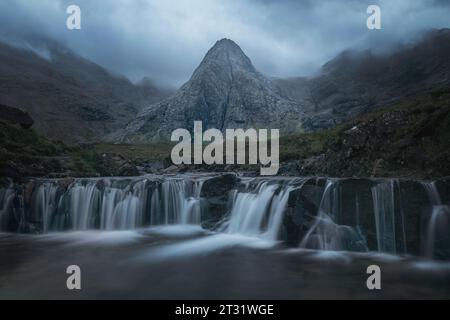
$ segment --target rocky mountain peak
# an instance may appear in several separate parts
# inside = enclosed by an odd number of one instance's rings
[[[209,50],[193,75],[193,79],[200,77],[204,77],[204,73],[212,72],[215,73],[227,73],[230,78],[239,73],[257,73],[251,61],[237,44],[233,41],[229,39],[223,39],[216,42],[214,46]]]
[[[294,132],[301,130],[302,109],[299,105],[285,98],[281,95],[277,86],[255,69],[251,61],[234,41],[227,39],[223,39],[216,42],[214,46],[209,50],[189,81],[184,84],[174,96],[160,103],[151,105],[144,109],[136,119],[130,122],[124,131],[120,132],[112,138],[116,141],[140,143],[154,142],[169,139],[171,131],[177,128],[192,129],[194,121],[202,121],[204,128],[217,128],[222,131],[228,128],[280,128],[283,133]]]

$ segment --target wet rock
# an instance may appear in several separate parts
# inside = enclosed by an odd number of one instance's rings
[[[235,188],[239,180],[234,174],[225,174],[217,177],[211,178],[204,182],[201,195],[203,197],[209,198],[216,197],[221,197],[227,194],[231,190]]]
[[[283,163],[280,167],[278,173],[278,175],[283,176],[294,176],[298,175],[299,172],[298,167],[298,161],[289,161],[291,162]]]
[[[171,174],[179,172],[180,168],[177,166],[173,165],[171,166],[170,166],[162,171],[162,172],[167,174]]]
[[[220,221],[225,217],[228,212],[228,200],[230,191],[236,188],[240,180],[233,174],[226,174],[206,180],[202,186],[201,197],[205,199],[204,204],[206,208],[207,215],[204,217],[202,225],[204,228],[213,229],[217,226]]]
[[[313,223],[318,211],[325,187],[323,179],[310,179],[304,183],[302,187],[291,192],[288,201],[287,209],[283,221],[283,227],[281,233],[281,237],[289,246],[298,246],[305,235]]]
[[[125,164],[119,168],[118,173],[119,176],[138,176],[139,174],[137,167],[129,163],[127,163]]]
[[[73,178],[66,178],[62,179],[58,181],[61,188],[66,189],[73,183],[75,179]]]
[[[35,186],[35,181],[32,180],[25,184],[24,189],[24,197],[25,203],[28,203],[28,205],[31,201],[33,193]]]
[[[147,162],[145,165],[145,169],[151,172],[151,173],[155,173],[160,171],[168,167],[170,167],[164,162],[166,161],[154,161],[150,162]]]
[[[442,203],[450,206],[450,177],[446,177],[448,178],[439,179],[441,180],[436,181],[436,186],[439,192]]]

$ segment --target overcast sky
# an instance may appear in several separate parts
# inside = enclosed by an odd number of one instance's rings
[[[188,80],[194,69],[198,65],[208,49],[218,40],[227,37],[237,42],[259,70],[268,76],[285,77],[309,75],[341,51],[348,48],[384,48],[397,41],[408,41],[424,29],[450,27],[450,0],[294,0],[290,1],[268,0],[106,0],[0,0],[0,32],[12,42],[35,34],[53,38],[63,43],[79,54],[129,78],[134,81],[146,76],[161,83],[177,86]],[[381,5],[383,31],[369,31],[366,26],[366,9],[369,4]],[[69,4],[78,4],[82,11],[82,31],[68,31],[66,27],[66,9]]]

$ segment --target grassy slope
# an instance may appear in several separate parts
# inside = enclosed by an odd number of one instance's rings
[[[55,156],[64,154],[67,148],[64,144],[53,142],[41,137],[33,130],[26,130],[17,125],[14,125],[0,120],[0,165],[2,176],[14,176],[38,174],[43,171],[59,170],[59,162],[47,159]]]
[[[150,161],[160,161],[170,157],[171,150],[172,146],[168,144],[142,145],[113,144],[96,144],[94,147],[95,151],[100,154],[108,153],[117,154],[137,164],[141,162]]]
[[[32,129],[24,129],[17,125],[0,120],[0,177],[7,177],[18,178],[28,176],[56,176],[63,173],[76,176],[83,176],[96,175],[99,171],[98,163],[95,153],[81,148],[68,146],[62,142],[49,140],[38,134]]]
[[[351,176],[380,176],[432,178],[450,175],[450,89],[423,95],[395,105],[380,109],[332,129],[319,132],[282,137],[280,143],[280,162],[295,164],[295,171],[289,174],[306,175]],[[121,145],[99,144],[91,146],[79,147],[68,146],[60,142],[51,141],[44,138],[31,129],[27,130],[12,124],[0,121],[0,177],[51,176],[80,176],[121,175],[120,167],[125,163],[134,165],[167,159],[170,155],[171,145]],[[211,170],[223,170],[224,166],[209,167],[201,166],[196,169]],[[251,166],[240,166],[240,170],[256,169]]]
[[[378,109],[372,113],[365,115],[332,129],[315,133],[296,135],[282,138],[280,142],[281,148],[281,161],[304,160],[316,157],[316,161],[305,165],[302,174],[344,176],[395,176],[440,177],[450,175],[450,90],[443,90],[412,98],[396,105]]]
[[[133,146],[129,145],[113,145],[105,144],[78,146],[69,146],[59,141],[53,141],[45,138],[32,129],[24,129],[18,125],[4,121],[0,121],[0,177],[10,177],[15,179],[34,176],[62,177],[71,176],[76,177],[93,176],[132,175],[133,171],[122,170],[129,164],[137,164],[147,161],[161,161],[169,155],[171,147],[167,145],[146,146],[142,145]]]

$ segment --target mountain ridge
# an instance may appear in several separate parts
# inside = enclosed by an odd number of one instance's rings
[[[61,45],[50,40],[40,40],[38,46],[22,47],[14,46],[4,42],[0,42],[0,104],[20,108],[28,112],[35,121],[34,127],[46,137],[72,143],[95,141],[101,140],[105,135],[122,127],[136,115],[148,101],[158,101],[171,93],[148,83],[144,85],[135,85],[123,76],[117,75],[98,65],[78,55]]]
[[[369,50],[358,52],[348,50],[344,51],[333,59],[324,64],[319,75],[312,78],[275,79],[274,81],[282,90],[285,95],[297,101],[303,105],[308,116],[305,122],[305,128],[309,131],[314,131],[331,127],[382,106],[389,105],[410,97],[432,90],[450,87],[450,29],[440,29],[427,32],[414,42],[400,46],[391,52],[382,54],[375,54]]]
[[[234,41],[227,39],[223,39],[218,41],[206,54],[200,65],[196,68],[191,77],[173,96],[161,102],[151,105],[142,111],[135,120],[131,121],[125,129],[111,137],[116,141],[131,143],[141,143],[165,141],[169,140],[171,132],[178,128],[185,128],[192,131],[194,121],[203,121],[203,128],[216,128],[222,130],[229,128],[277,128],[286,133],[300,131],[302,112],[298,104],[283,96],[277,86],[270,80],[256,70],[251,61]]]

